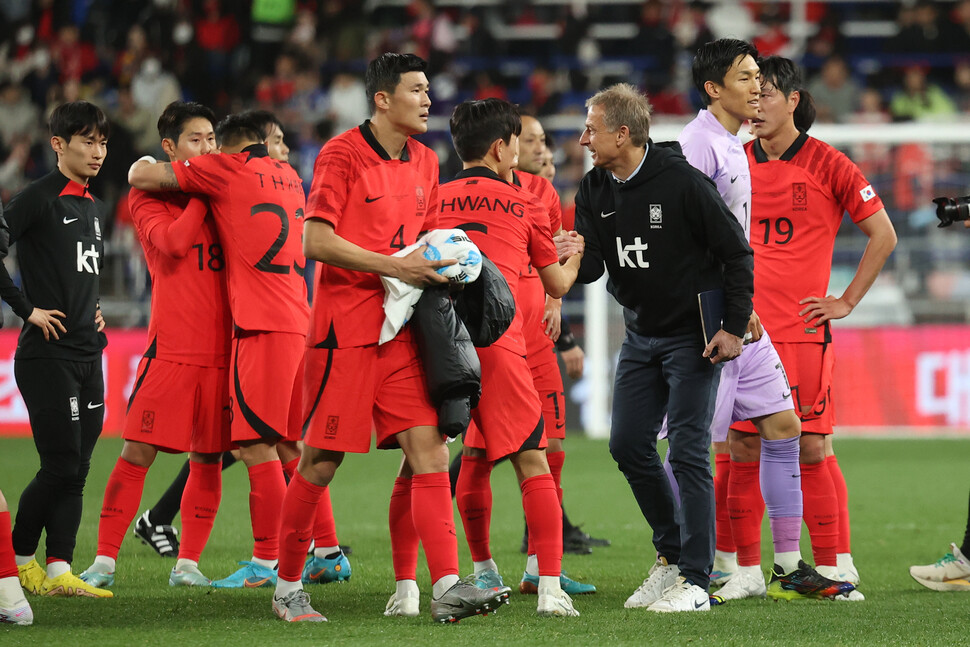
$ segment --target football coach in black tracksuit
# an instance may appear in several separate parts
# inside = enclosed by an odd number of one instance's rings
[[[576,229],[586,240],[578,282],[591,283],[608,271],[608,290],[624,308],[626,331],[615,376],[610,451],[628,481],[643,514],[652,529],[659,558],[647,579],[627,601],[626,607],[649,607],[655,611],[708,610],[709,577],[714,555],[714,492],[709,460],[710,429],[719,375],[717,363],[738,357],[752,308],[753,282],[753,254],[738,223],[720,197],[713,182],[688,164],[676,145],[658,145],[649,140],[649,105],[647,98],[630,85],[618,83],[588,99],[588,116],[580,143],[592,151],[594,168],[582,179],[576,199]],[[723,288],[725,309],[722,328],[705,348],[698,305],[698,292]],[[675,520],[676,504],[656,448],[658,432],[667,413],[672,467],[679,486],[682,527]]]
[[[40,460],[40,469],[21,495],[13,533],[13,542],[23,585],[34,593],[61,595],[92,594],[69,570],[82,513],[82,494],[95,443],[102,429],[104,410],[104,387],[101,362],[106,341],[99,306],[99,277],[103,255],[101,222],[105,214],[104,204],[89,193],[87,183],[98,174],[105,157],[109,126],[102,111],[89,102],[79,101],[61,105],[50,114],[51,144],[57,156],[57,168],[13,197],[6,210],[6,232],[2,232],[5,244],[16,243],[23,290],[16,287],[0,263],[0,295],[24,321],[15,356],[15,377],[28,411],[33,436]],[[43,529],[47,528],[47,572],[33,558]]]

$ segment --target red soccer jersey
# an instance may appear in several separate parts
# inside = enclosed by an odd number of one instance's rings
[[[200,156],[172,166],[182,191],[207,195],[227,263],[230,301],[234,324],[244,330],[306,334],[309,310],[303,272],[306,263],[302,251],[302,235],[305,198],[301,180],[289,164],[270,159],[264,145],[253,145],[236,154],[217,154]]]
[[[437,227],[438,161],[434,152],[414,139],[408,139],[401,159],[391,159],[374,136],[368,122],[332,139],[324,145],[315,163],[314,175],[307,206],[307,217],[320,219],[332,224],[337,235],[369,251],[390,255],[415,242],[421,232]],[[384,318],[383,301],[385,293],[378,274],[345,269],[320,262],[316,269],[315,295],[307,343],[309,347],[348,348],[377,343]]]
[[[798,302],[809,296],[823,297],[827,294],[835,237],[845,211],[857,224],[883,208],[883,204],[859,169],[842,153],[825,143],[802,133],[778,161],[769,161],[757,139],[745,145],[751,171],[752,185],[751,246],[755,251],[754,308],[775,342],[824,342],[824,327],[806,324],[798,313],[805,307]]]
[[[212,221],[203,202],[196,200],[185,210],[191,199],[185,194],[151,193],[132,188],[128,197],[130,211],[152,280],[149,344],[144,356],[184,364],[211,367],[228,367],[231,327],[225,259]]]
[[[442,185],[439,192],[441,201],[439,218],[441,228],[462,228],[486,257],[496,265],[506,279],[517,305],[515,317],[509,329],[495,344],[525,356],[526,350],[522,329],[524,313],[520,306],[519,279],[521,273],[528,264],[541,268],[558,262],[558,256],[548,228],[549,218],[545,207],[536,197],[520,188],[506,183],[491,171],[481,166],[460,172],[454,181]]]
[[[519,288],[518,303],[523,313],[523,331],[528,356],[547,350],[554,344],[546,335],[543,320],[546,294],[536,271],[530,263],[523,270],[520,277],[521,282]],[[550,181],[537,175],[513,172],[513,182],[538,198],[546,208],[548,215],[550,236],[562,228],[562,212],[558,194]]]

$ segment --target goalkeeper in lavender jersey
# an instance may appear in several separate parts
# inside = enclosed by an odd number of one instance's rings
[[[725,452],[731,422],[750,419],[757,427],[761,441],[760,462],[738,462],[723,455],[717,462],[718,477],[728,476],[720,483],[723,489],[718,500],[718,546],[712,575],[732,573],[715,599],[724,600],[752,597],[825,597],[846,592],[837,583],[826,580],[801,560],[799,544],[803,509],[799,465],[800,422],[794,410],[791,393],[782,363],[756,313],[752,313],[745,338],[750,340],[739,358],[723,365],[711,427],[715,451]],[[683,130],[678,140],[688,161],[715,181],[719,193],[744,230],[746,239],[750,239],[751,178],[747,157],[737,133],[744,122],[757,116],[760,86],[757,50],[751,44],[735,39],[721,39],[701,46],[691,67],[694,83],[707,105]],[[760,529],[738,528],[730,520],[732,506],[762,508],[761,493],[771,522],[776,564],[771,586],[767,586],[760,570]],[[720,549],[722,538],[733,539],[737,561]],[[754,484],[760,480],[760,492]]]

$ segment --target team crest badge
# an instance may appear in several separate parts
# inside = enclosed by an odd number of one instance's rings
[[[416,186],[416,208],[419,212],[423,212],[426,208],[425,195],[424,190],[422,186]],[[418,215],[423,215],[419,213]]]
[[[803,211],[807,208],[807,192],[806,183],[792,183],[792,189],[793,209]]]
[[[99,218],[95,216],[94,221],[94,227],[96,238],[97,240],[101,240],[102,236]]]
[[[325,435],[330,438],[336,437],[339,423],[339,416],[328,416],[327,420],[326,427]]]
[[[73,396],[69,398],[69,402],[72,419],[72,421],[79,421],[79,407],[78,398]]]
[[[659,204],[649,204],[649,213],[650,229],[658,229],[662,228],[662,206]]]
[[[155,413],[155,411],[145,410],[142,415],[141,426],[141,433],[151,433],[153,432]]]

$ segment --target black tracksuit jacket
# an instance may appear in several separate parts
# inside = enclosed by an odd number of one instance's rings
[[[744,236],[742,228],[719,195],[714,183],[685,160],[676,142],[656,144],[650,141],[642,168],[626,183],[618,183],[607,169],[595,168],[582,179],[576,199],[576,230],[585,237],[586,247],[577,282],[589,283],[601,277],[605,266],[609,276],[608,290],[624,308],[626,326],[635,333],[653,337],[670,337],[701,330],[697,293],[723,287],[725,312],[722,328],[740,338],[745,331],[752,308],[753,282],[753,253]]]

